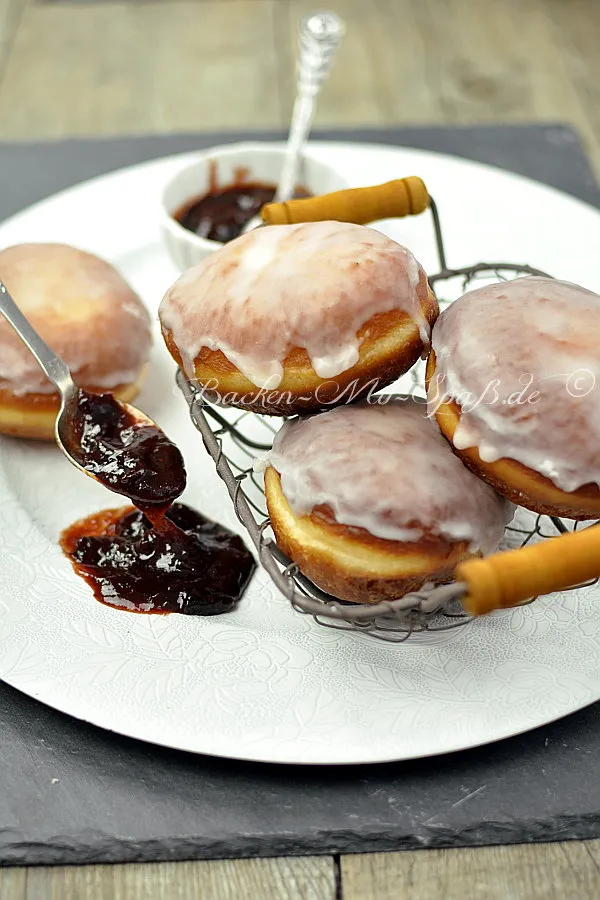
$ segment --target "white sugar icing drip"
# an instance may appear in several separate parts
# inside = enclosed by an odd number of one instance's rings
[[[375,315],[397,309],[407,313],[418,328],[422,341],[428,343],[430,330],[417,295],[417,284],[426,277],[411,252],[372,228],[337,222],[318,222],[309,224],[263,227],[238,238],[184,273],[163,298],[159,313],[162,326],[170,331],[188,376],[193,376],[193,364],[201,349],[220,350],[252,383],[262,388],[276,388],[282,379],[284,359],[292,347],[304,347],[319,378],[333,377],[355,365],[359,357],[358,330]]]
[[[484,462],[493,462],[502,458],[514,459],[550,479],[558,488],[570,492],[590,482],[600,486],[600,296],[576,285],[543,277],[528,277],[483,287],[466,294],[443,312],[433,329],[432,346],[436,356],[438,378],[430,390],[430,411],[446,395],[456,401],[463,413],[453,439],[457,450],[475,446]]]
[[[514,507],[465,468],[427,416],[424,403],[408,398],[391,398],[383,405],[364,402],[331,410],[313,417],[291,420],[278,433],[265,462],[281,475],[282,490],[293,512],[298,515],[307,514],[323,503],[330,508],[339,524],[363,528],[374,536],[395,541],[416,542],[426,534],[438,535],[452,543],[467,541],[473,552],[491,553],[498,547],[506,525],[512,518]]]

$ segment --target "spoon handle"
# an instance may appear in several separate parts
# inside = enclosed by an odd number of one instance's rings
[[[61,393],[74,386],[72,380],[70,372],[65,362],[52,351],[36,331],[18,307],[4,284],[0,280],[0,312],[6,319],[18,335],[35,357],[47,377],[54,383]]]
[[[310,131],[314,114],[316,97],[333,64],[335,53],[345,31],[345,25],[341,18],[332,12],[324,11],[311,14],[303,19],[300,25],[299,45],[300,51],[297,72],[297,91],[283,167],[274,201],[283,203],[292,197],[296,186],[301,151]]]

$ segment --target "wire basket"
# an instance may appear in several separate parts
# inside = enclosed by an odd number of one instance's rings
[[[466,592],[465,585],[455,582],[444,585],[425,584],[421,589],[393,600],[372,604],[347,603],[321,591],[277,545],[270,527],[261,475],[255,471],[255,461],[269,451],[281,420],[237,409],[219,407],[208,401],[200,386],[193,383],[178,369],[176,381],[187,403],[192,422],[201,435],[205,447],[227,489],[238,518],[247,531],[261,563],[275,584],[297,612],[311,616],[318,625],[358,632],[386,642],[399,643],[424,632],[439,632],[464,626],[471,618],[463,609],[460,602]],[[505,262],[495,263],[480,263],[464,268],[450,268],[447,263],[439,213],[434,201],[430,199],[430,212],[439,266],[439,270],[428,278],[442,309],[465,290],[485,282],[509,280],[520,275],[548,275],[528,265]],[[514,549],[538,541],[552,538],[577,528],[578,524],[518,508],[515,517],[506,530],[501,549]],[[392,387],[383,390],[425,398],[424,362],[419,362]]]

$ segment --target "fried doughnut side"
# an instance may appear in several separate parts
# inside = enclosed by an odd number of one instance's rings
[[[424,272],[410,251],[373,229],[336,222],[321,222],[298,226],[282,226],[260,229],[238,238],[183,275],[164,296],[159,313],[165,343],[187,377],[201,385],[210,399],[264,413],[286,415],[350,401],[392,382],[411,367],[427,346],[431,329],[440,311]]]
[[[425,581],[439,583],[449,580],[458,562],[496,550],[514,507],[466,469],[427,417],[424,405],[411,397],[386,397],[384,405],[361,401],[351,406],[338,407],[316,415],[287,421],[276,435],[272,450],[266,454],[265,491],[271,523],[279,546],[320,587],[343,600],[371,603],[398,596],[422,586]]]
[[[484,462],[475,447],[458,450],[453,443],[453,437],[461,418],[461,408],[454,400],[436,403],[435,416],[441,432],[448,441],[453,451],[471,471],[512,502],[537,513],[580,520],[600,518],[600,489],[594,484],[585,485],[572,492],[562,491],[549,479],[514,459],[503,458],[494,462]],[[437,374],[435,353],[431,350],[427,365],[427,383],[431,386]]]
[[[142,383],[151,344],[150,317],[138,296],[114,267],[94,255],[66,244],[17,244],[0,252],[0,274],[21,310],[52,349],[65,360],[77,385],[97,392],[110,391],[122,399],[134,399]],[[51,439],[59,400],[58,393],[42,372],[35,359],[3,318],[0,322],[0,431],[17,436]]]

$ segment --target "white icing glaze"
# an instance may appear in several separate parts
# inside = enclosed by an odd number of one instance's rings
[[[474,552],[490,553],[497,548],[514,508],[491,488],[467,470],[426,415],[425,403],[408,398],[390,398],[382,405],[365,402],[337,408],[315,416],[288,421],[278,433],[266,460],[281,476],[282,490],[293,512],[298,515],[308,514],[318,505],[325,504],[331,509],[338,523],[362,528],[377,537],[397,541],[417,542],[427,533],[442,537],[452,543],[467,541]]]
[[[398,309],[407,313],[414,322],[424,343],[429,341],[429,327],[418,300],[416,288],[424,274],[411,252],[372,228],[337,222],[318,222],[309,224],[263,227],[234,240],[183,274],[165,295],[159,311],[162,326],[170,331],[189,378],[194,374],[194,361],[203,347],[221,351],[255,386],[275,389],[281,381],[285,357],[294,346],[305,349],[319,378],[330,378],[352,367],[358,360],[359,343],[356,332],[376,314]]]
[[[22,244],[0,251],[0,275],[17,304],[53,350],[63,357],[79,385],[109,389],[136,381],[148,356],[151,341],[149,316],[140,300],[118,272],[104,260],[69,246],[60,244]],[[4,318],[0,316],[0,388],[18,396],[55,393],[56,389],[46,378],[34,358]]]
[[[484,462],[493,462],[501,458],[514,459],[545,476],[561,489],[569,492],[589,483],[600,484],[600,296],[570,283],[539,277],[528,277],[480,288],[464,295],[444,311],[433,329],[432,346],[436,356],[438,378],[430,390],[430,411],[446,395],[456,401],[463,411],[453,439],[457,450],[475,446]]]

